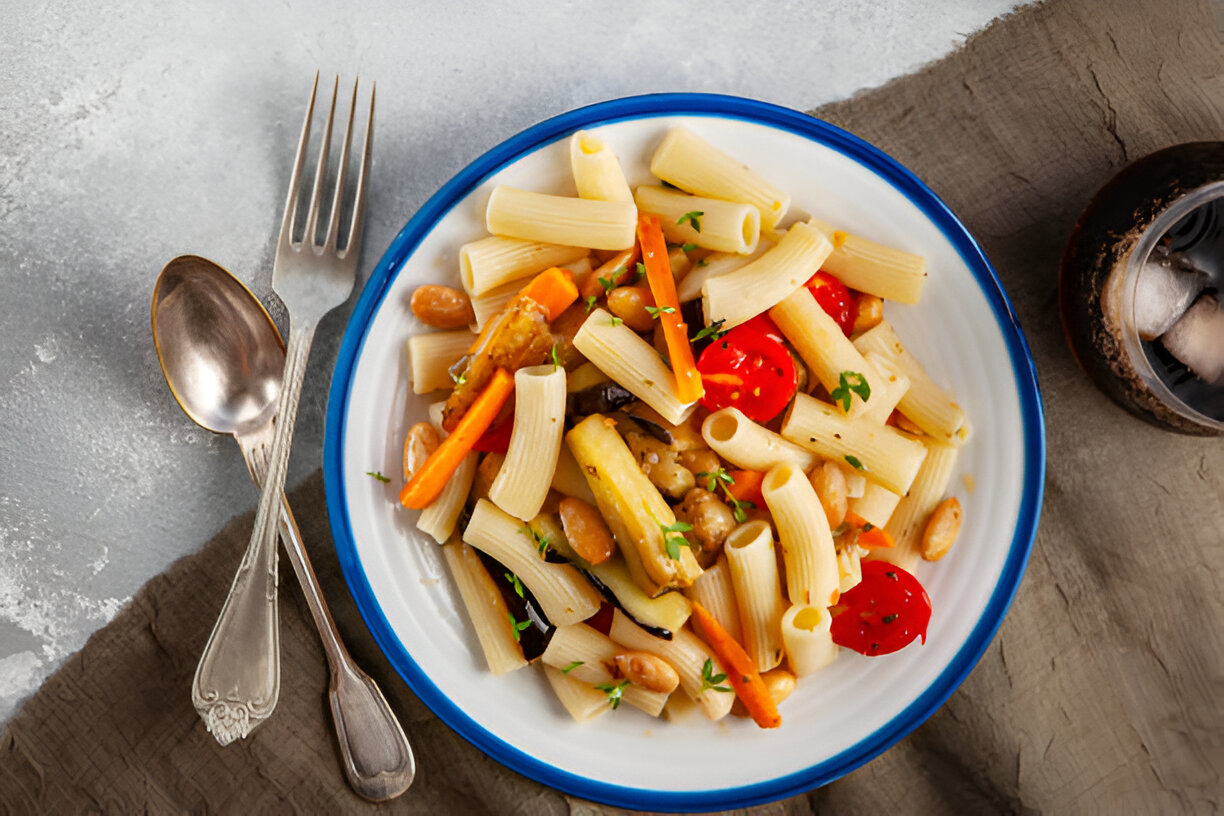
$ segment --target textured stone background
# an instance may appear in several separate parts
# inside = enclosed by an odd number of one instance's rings
[[[267,296],[273,244],[303,106],[314,70],[362,75],[379,81],[377,136],[363,275],[412,213],[439,185],[486,149],[542,118],[607,98],[653,91],[709,91],[744,95],[806,110],[913,70],[955,48],[968,34],[1017,4],[1004,0],[896,0],[879,4],[781,1],[750,15],[740,1],[492,4],[401,2],[164,2],[42,3],[6,0],[0,34],[0,722],[147,581],[177,558],[194,551],[256,497],[233,443],[198,429],[181,414],[161,379],[150,337],[148,308],[154,279],[167,260],[187,252],[212,257]],[[301,408],[290,485],[320,466],[326,387],[348,306],[326,319],[316,342]]]

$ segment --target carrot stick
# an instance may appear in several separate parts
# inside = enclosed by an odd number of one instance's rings
[[[663,330],[672,370],[677,382],[677,395],[682,402],[691,403],[701,398],[704,392],[700,375],[695,365],[686,326],[682,320],[679,302],[668,258],[665,240],[658,219],[653,215],[640,214],[638,224],[638,235],[649,284],[657,306],[662,310],[658,314]]]
[[[781,719],[771,695],[745,650],[701,604],[694,600],[692,604],[692,616],[699,626],[701,635],[719,660],[734,691],[758,725],[763,728],[775,728],[781,725]]]
[[[726,486],[727,491],[739,502],[750,501],[762,508],[764,501],[761,486],[765,475],[762,471],[748,470],[733,470],[728,473],[735,482]]]
[[[568,270],[557,267],[552,267],[534,277],[530,283],[519,292],[514,299],[529,298],[544,308],[547,313],[549,322],[553,321],[578,298],[578,289],[574,282],[572,273]]]
[[[602,278],[618,286],[631,282],[635,274],[635,265],[639,258],[639,249],[636,243],[633,247],[617,254],[586,276],[579,285],[580,294],[584,299],[591,296],[599,297],[605,295],[605,286],[598,281]]]
[[[515,377],[503,368],[498,368],[488,384],[459,421],[452,433],[444,439],[401,490],[400,501],[406,508],[423,509],[437,498],[454,472],[476,442],[490,426],[513,391]]]
[[[896,544],[892,536],[883,528],[874,526],[853,512],[846,512],[845,521],[851,526],[858,529],[856,544],[868,549],[883,549],[894,548]]]

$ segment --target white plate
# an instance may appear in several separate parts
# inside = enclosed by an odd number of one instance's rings
[[[1043,422],[1032,359],[997,279],[975,242],[936,196],[896,162],[855,137],[803,114],[739,98],[688,94],[638,97],[607,102],[556,117],[511,138],[475,161],[431,198],[393,242],[367,284],[347,328],[332,384],[326,425],[325,470],[328,508],[340,561],[356,602],[385,654],[418,696],[449,725],[491,757],[526,775],[579,796],[620,806],[676,810],[713,810],[777,799],[835,779],[879,754],[927,718],[961,682],[989,644],[1019,583],[1035,533],[1044,473]],[[408,425],[424,417],[428,400],[410,392],[405,350],[406,338],[423,329],[407,306],[414,287],[427,282],[458,284],[457,247],[484,234],[484,208],[492,185],[505,184],[553,193],[572,192],[566,137],[577,129],[595,129],[618,153],[631,181],[648,179],[648,157],[668,127],[681,123],[791,193],[794,206],[857,234],[925,255],[930,275],[920,306],[887,305],[887,316],[936,380],[952,389],[974,424],[974,438],[962,451],[953,485],[966,510],[959,543],[943,561],[918,568],[934,607],[927,643],[876,659],[844,651],[830,668],[802,682],[781,708],[783,727],[767,732],[744,720],[663,722],[626,707],[582,726],[569,719],[534,666],[497,679],[490,675],[436,545],[413,528],[415,513],[398,507],[398,478],[384,485],[365,473],[399,474],[402,440]]]

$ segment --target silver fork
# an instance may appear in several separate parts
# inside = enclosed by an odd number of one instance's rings
[[[326,236],[322,246],[315,241],[338,89],[337,76],[301,242],[292,241],[318,83],[316,75],[297,151],[274,262],[273,287],[289,313],[290,331],[272,444],[248,553],[274,552],[280,508],[301,389],[314,333],[322,316],[346,300],[353,287],[361,242],[375,98],[373,86],[350,225],[342,250],[338,248],[341,209],[357,101],[356,82],[345,131]],[[396,797],[413,782],[416,762],[405,734],[374,681],[355,665],[341,643],[303,550],[290,553],[324,644],[331,670],[329,697],[347,775],[356,792],[369,799],[380,800]],[[209,729],[223,744],[246,735],[271,714],[279,695],[279,652],[275,604],[275,558],[262,615],[272,619],[253,626],[238,619],[228,628],[220,621],[201,658],[193,686],[193,701]],[[213,647],[229,638],[245,641],[245,649],[231,651]],[[227,654],[245,656],[241,661],[225,659]]]

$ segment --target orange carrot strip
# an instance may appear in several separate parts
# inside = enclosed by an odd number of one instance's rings
[[[423,509],[435,500],[463,459],[495,419],[514,389],[514,376],[503,368],[498,368],[488,384],[459,421],[452,433],[444,439],[401,490],[400,501],[406,508]]]
[[[771,695],[744,649],[701,604],[694,600],[692,604],[692,618],[696,620],[703,638],[720,661],[732,687],[760,728],[775,728],[780,726],[781,719]]]
[[[758,507],[764,507],[764,501],[761,487],[765,473],[752,470],[733,470],[728,473],[735,482],[727,485],[726,489],[738,502],[751,501]]]
[[[883,528],[872,525],[860,516],[852,512],[846,512],[845,521],[851,526],[858,529],[856,543],[867,549],[881,549],[894,548],[896,544],[892,536]]]
[[[601,277],[617,286],[632,282],[635,275],[635,266],[639,258],[639,249],[636,243],[633,247],[617,254],[586,276],[579,286],[580,294],[584,299],[593,295],[597,297],[605,296],[605,287],[598,281]]]
[[[679,302],[670,266],[664,237],[658,219],[653,215],[640,214],[638,224],[638,235],[649,285],[657,305],[662,310],[659,315],[673,373],[677,382],[677,395],[682,402],[691,403],[701,398],[704,392],[700,374],[695,365],[686,326],[682,320]]]
[[[550,323],[578,299],[578,290],[570,271],[559,267],[552,267],[540,273],[525,287],[517,294],[514,300],[525,297],[535,301],[546,310]]]

